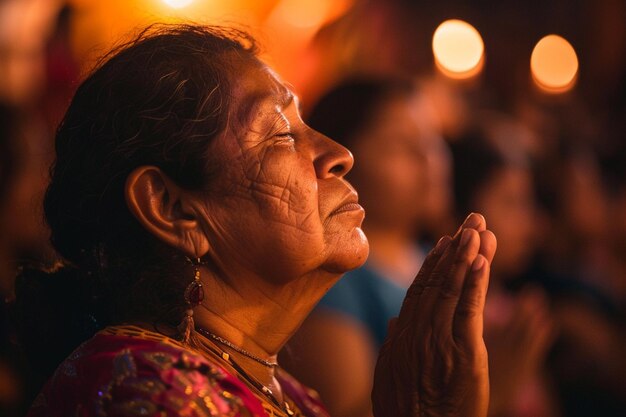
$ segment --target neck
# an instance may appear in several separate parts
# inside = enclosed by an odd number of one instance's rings
[[[311,273],[280,285],[268,284],[266,280],[250,275],[243,277],[225,279],[202,272],[205,297],[201,305],[195,308],[194,315],[196,326],[225,339],[237,347],[257,357],[270,362],[276,362],[278,353],[326,291],[341,275],[318,272]],[[268,367],[225,345],[213,341],[250,375],[269,388],[276,394],[280,392],[275,379],[275,367]]]

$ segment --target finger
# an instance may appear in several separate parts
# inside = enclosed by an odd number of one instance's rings
[[[416,277],[407,291],[407,298],[411,298],[420,293],[425,284],[430,278],[435,267],[446,251],[453,239],[448,236],[443,236],[436,245],[429,253],[425,259]]]
[[[486,230],[486,222],[485,217],[478,213],[470,213],[466,218],[461,225],[457,230],[453,237],[455,238],[461,233],[464,228],[471,228],[476,230],[479,232]]]
[[[473,262],[467,278],[455,312],[453,324],[453,335],[456,342],[470,349],[476,349],[483,344],[483,316],[485,303],[489,280],[490,269],[490,265],[485,256],[478,254]]]
[[[454,262],[463,233],[457,233],[453,239],[445,235],[427,257],[418,275],[407,292],[399,317],[399,325],[403,326],[408,325],[412,322],[414,317],[420,317],[424,314],[431,315],[433,306],[434,306],[439,295],[439,287],[444,279],[448,274]],[[485,228],[485,221],[483,216],[478,214],[472,213],[467,217],[462,226],[473,226],[467,229]],[[429,295],[424,300],[422,296],[425,290],[431,288],[437,288],[435,291],[431,290]],[[471,234],[476,232],[468,232]]]
[[[479,253],[485,257],[490,264],[492,262],[497,248],[497,240],[494,234],[489,230],[486,230],[479,232],[480,238],[480,246]]]
[[[435,247],[428,254],[418,274],[409,288],[402,305],[398,319],[398,324],[405,325],[411,322],[414,316],[413,313],[416,307],[417,302],[431,275],[435,267],[443,255],[446,251],[452,240],[449,236],[444,236],[439,241]]]
[[[458,247],[452,264],[441,284],[439,293],[437,295],[437,310],[434,314],[438,322],[440,323],[439,330],[450,332],[454,318],[456,308],[462,293],[465,281],[471,266],[478,254],[480,243],[479,233],[474,229],[469,228],[462,231],[460,242]]]
[[[430,268],[429,274],[423,276],[416,284],[416,289],[411,296],[406,299],[401,311],[399,324],[407,327],[410,331],[419,333],[426,327],[432,326],[432,320],[437,314],[434,310],[439,298],[441,282],[449,272],[454,261],[461,237],[459,234],[456,238],[450,240],[446,248],[437,261],[435,266]]]
[[[485,231],[486,223],[484,218],[482,215],[475,213],[471,213],[465,220],[457,232],[452,239],[450,252],[447,256],[445,252],[442,256],[442,258],[429,278],[430,278],[426,285],[429,287],[435,287],[441,284],[444,279],[449,275],[449,269],[452,267],[455,257],[458,253],[458,247],[464,245],[467,241],[463,243],[461,241],[463,238],[463,234],[467,228],[469,230],[466,235],[466,236],[474,234],[473,230],[480,231]]]
[[[387,332],[388,337],[392,337],[395,332],[396,327],[398,319],[398,317],[394,317],[390,319],[388,323]]]

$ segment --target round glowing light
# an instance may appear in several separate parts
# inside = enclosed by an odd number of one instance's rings
[[[470,24],[462,20],[452,19],[441,23],[434,33],[432,43],[433,52],[437,66],[445,74],[454,78],[468,78],[477,74],[482,68],[484,52],[484,44],[481,36],[477,30]]]
[[[565,92],[572,88],[575,83],[579,65],[577,56],[575,51],[571,44],[561,36],[555,35],[548,35],[540,40],[536,45],[532,53],[530,65],[533,78],[539,87],[550,92]]]
[[[188,6],[194,0],[163,0],[163,2],[173,8],[182,8]]]

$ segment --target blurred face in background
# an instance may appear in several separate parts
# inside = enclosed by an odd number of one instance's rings
[[[609,225],[607,223],[609,208],[607,199],[598,166],[593,158],[579,155],[570,159],[564,168],[564,174],[561,183],[561,191],[562,199],[561,204],[563,219],[573,238],[582,243],[583,246],[588,245],[589,241],[593,241],[604,238]]]
[[[531,176],[527,168],[507,166],[495,170],[491,176],[479,190],[475,197],[474,207],[486,217],[489,227],[498,238],[498,254],[493,263],[494,276],[513,276],[524,271],[534,250],[536,243],[536,210]]]
[[[417,223],[429,217],[433,211],[438,211],[449,207],[449,182],[450,160],[444,140],[435,131],[424,102],[417,97],[398,97],[388,99],[379,106],[375,116],[361,131],[353,142],[352,149],[356,163],[348,179],[357,187],[362,204],[366,210],[365,227],[369,224],[393,228],[407,228],[410,232],[414,230]]]

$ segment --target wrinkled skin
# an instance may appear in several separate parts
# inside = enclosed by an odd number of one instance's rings
[[[342,273],[360,265],[365,258],[367,246],[360,228],[362,216],[351,214],[331,215],[353,191],[343,177],[352,165],[351,156],[340,146],[306,126],[301,120],[296,101],[271,71],[262,67],[249,69],[242,78],[241,89],[253,97],[266,96],[270,100],[256,99],[249,129],[233,129],[236,138],[217,144],[227,153],[223,159],[230,164],[224,171],[230,180],[224,181],[226,199],[209,199],[210,235],[219,237],[212,245],[213,257],[228,262],[224,271],[233,271],[242,266],[278,286],[298,282],[297,277],[308,277],[301,283],[312,288],[311,271],[320,270],[332,273]],[[374,409],[376,416],[486,416],[489,393],[487,355],[482,336],[482,316],[491,260],[495,249],[495,240],[481,215],[472,215],[454,239],[446,237],[438,249],[430,255],[408,295],[397,323],[381,353],[373,391]],[[468,245],[460,246],[461,235],[469,236]],[[479,270],[470,272],[471,266],[483,262]],[[294,297],[295,304],[306,302]]]
[[[489,399],[489,385],[487,353],[483,339],[483,312],[489,275],[489,265],[495,252],[495,237],[486,227],[484,219],[479,215],[471,214],[454,238],[443,237],[426,259],[423,266],[407,294],[398,318],[390,324],[389,334],[380,352],[376,369],[372,396],[374,415],[380,417],[464,416],[483,417],[487,415]]]
[[[278,80],[271,70],[259,63],[239,66],[243,74],[234,91],[235,106],[251,102],[248,114],[238,119],[232,116],[228,130],[217,142],[214,147],[218,160],[224,161],[216,192],[219,198],[208,198],[206,210],[207,226],[212,245],[211,256],[222,264],[222,271],[233,271],[242,266],[267,280],[283,283],[318,269],[337,274],[356,267],[365,261],[368,249],[367,242],[360,228],[364,211],[358,210],[337,215],[332,213],[348,199],[357,201],[356,191],[342,177],[353,165],[352,155],[343,147],[308,127],[302,120],[299,113],[297,97]]]
[[[320,298],[346,271],[360,266],[368,255],[368,243],[361,229],[364,214],[356,192],[343,177],[353,166],[353,157],[347,149],[307,126],[300,117],[297,98],[268,67],[254,58],[234,54],[228,57],[232,76],[228,84],[227,122],[224,130],[211,142],[207,150],[209,171],[212,175],[204,190],[190,190],[179,187],[158,168],[147,166],[137,168],[127,179],[127,201],[134,214],[150,232],[189,257],[203,259],[199,271],[204,291],[204,299],[193,311],[195,327],[218,335],[256,356],[272,361]],[[232,355],[245,370],[280,398],[282,389],[274,376],[274,368],[264,366],[233,350]]]
[[[195,325],[220,336],[257,356],[272,361],[327,289],[345,272],[361,265],[367,257],[368,243],[361,229],[364,213],[356,203],[358,197],[344,177],[354,163],[348,150],[308,127],[302,120],[293,94],[265,65],[254,59],[235,58],[232,63],[234,76],[229,123],[223,134],[210,145],[213,167],[219,170],[209,191],[190,191],[177,186],[156,167],[138,167],[127,179],[126,197],[131,210],[144,227],[160,239],[192,257],[200,257],[207,262],[200,268],[205,294],[203,302],[193,310]],[[442,243],[429,257],[409,293],[399,318],[380,356],[373,396],[376,416],[444,416],[484,417],[488,400],[488,378],[485,349],[482,340],[482,313],[490,263],[495,247],[495,238],[486,229],[483,217],[475,215],[468,219],[463,236],[470,236],[469,244],[458,249],[461,232],[453,239],[443,238]],[[257,380],[281,398],[281,387],[274,377],[274,368],[264,366],[230,349],[230,354]],[[468,272],[470,265],[483,260],[482,267],[473,272]]]

